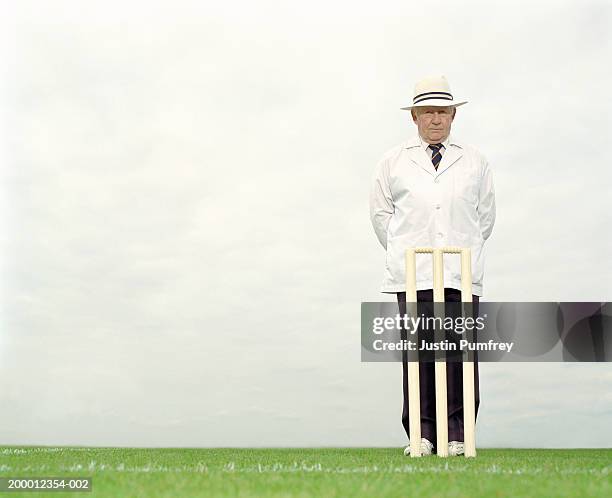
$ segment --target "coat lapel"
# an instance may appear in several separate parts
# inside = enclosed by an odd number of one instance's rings
[[[413,163],[424,170],[424,171],[433,176],[436,172],[431,162],[431,160],[421,145],[420,140],[418,136],[414,136],[406,142],[405,146],[408,156]]]
[[[437,170],[437,175],[441,175],[463,156],[462,146],[451,137],[449,139],[449,143],[448,148],[443,155]]]

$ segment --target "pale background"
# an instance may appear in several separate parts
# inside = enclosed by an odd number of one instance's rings
[[[360,363],[359,302],[391,299],[379,293],[385,256],[369,224],[367,199],[371,174],[382,153],[415,132],[407,113],[398,109],[410,102],[415,79],[432,74],[446,74],[457,97],[469,100],[459,111],[452,131],[488,156],[497,183],[498,221],[489,245],[484,294],[487,300],[542,301],[612,301],[610,187],[612,176],[607,151],[611,130],[611,2],[490,3],[450,2],[130,2],[2,2],[1,191],[0,444],[179,446],[400,446],[406,442],[401,423],[401,365]],[[608,364],[482,364],[478,446],[589,447],[612,446],[612,370]]]

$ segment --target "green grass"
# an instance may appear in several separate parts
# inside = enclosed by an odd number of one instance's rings
[[[549,450],[479,449],[477,459],[458,457],[444,459],[434,456],[412,459],[404,457],[400,448],[244,449],[160,449],[0,447],[0,477],[17,476],[83,476],[92,477],[93,493],[36,492],[18,492],[9,495],[23,498],[47,496],[111,498],[132,497],[154,498],[161,497],[183,498],[200,497],[343,497],[487,497],[612,497],[612,449]]]

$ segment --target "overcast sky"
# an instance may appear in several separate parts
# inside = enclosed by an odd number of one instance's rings
[[[612,301],[610,167],[606,152],[612,129],[609,61],[612,56],[610,2],[585,1],[495,4],[462,2],[108,2],[3,2],[1,189],[0,444],[67,444],[141,446],[402,446],[406,439],[401,423],[401,364],[360,363],[359,302],[392,299],[379,293],[385,257],[368,220],[368,194],[373,167],[385,151],[416,133],[408,113],[398,109],[410,103],[415,80],[428,75],[446,74],[456,97],[470,102],[458,110],[452,134],[478,147],[488,157],[496,183],[498,219],[488,247],[484,299],[491,301]],[[482,364],[478,446],[612,446],[612,371],[608,364]]]

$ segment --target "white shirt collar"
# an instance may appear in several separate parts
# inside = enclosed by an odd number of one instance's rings
[[[423,140],[423,139],[419,134],[419,139],[421,143],[421,145],[426,152],[428,151],[428,148],[430,144]],[[444,149],[448,148],[449,142],[449,137],[448,137],[442,142],[441,142],[444,148]]]

